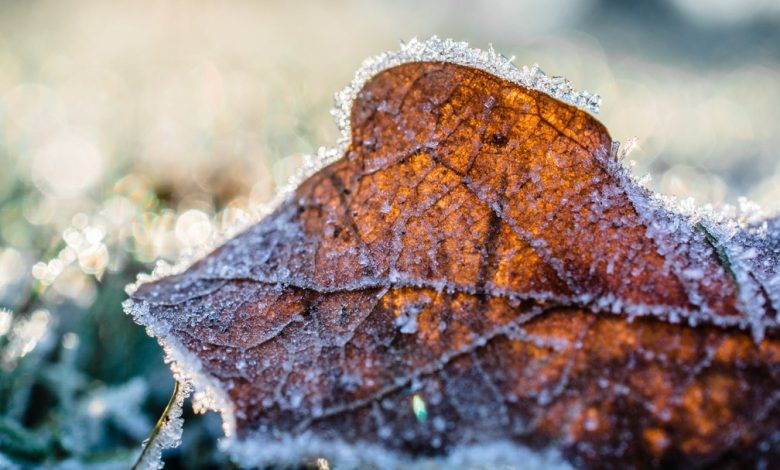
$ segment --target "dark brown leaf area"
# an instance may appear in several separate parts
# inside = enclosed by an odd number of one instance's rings
[[[474,69],[451,64],[411,63],[380,73],[365,86],[352,108],[352,144],[344,158],[314,174],[274,213],[181,274],[141,286],[132,299],[170,327],[170,333],[203,362],[204,368],[228,393],[235,406],[239,436],[260,433],[276,437],[308,431],[321,438],[374,443],[411,455],[445,454],[461,444],[506,439],[534,447],[560,446],[575,466],[591,468],[750,466],[774,462],[780,419],[780,347],[773,322],[765,320],[766,339],[755,344],[735,284],[706,235],[681,223],[674,236],[656,229],[636,204],[648,194],[630,194],[614,169],[607,130],[589,115],[549,97]],[[424,416],[411,405],[415,394],[427,406]]]

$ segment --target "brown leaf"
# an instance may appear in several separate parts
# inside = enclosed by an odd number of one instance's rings
[[[234,420],[237,441],[301,445],[296,456],[316,451],[338,459],[327,443],[349,442],[355,455],[381,451],[411,457],[448,455],[465,446],[507,441],[535,448],[559,447],[574,466],[590,468],[752,466],[778,457],[776,443],[780,420],[780,347],[776,326],[778,240],[768,238],[766,227],[735,226],[714,218],[676,213],[637,185],[626,173],[612,150],[612,141],[605,128],[590,115],[542,93],[469,67],[449,63],[411,62],[379,73],[362,88],[351,110],[352,141],[344,157],[308,178],[276,211],[181,273],[142,285],[132,294],[130,310],[198,373],[227,398],[226,421]]]

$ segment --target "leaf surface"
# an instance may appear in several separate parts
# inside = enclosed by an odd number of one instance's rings
[[[411,62],[378,73],[362,89],[351,107],[351,142],[344,156],[307,179],[271,214],[181,273],[141,285],[131,296],[132,310],[156,335],[172,340],[227,398],[238,441],[281,442],[300,435],[312,442],[349,442],[359,455],[362,444],[408,459],[449,454],[466,445],[507,441],[535,448],[559,447],[574,466],[590,468],[754,464],[778,455],[773,439],[780,423],[780,350],[776,321],[779,287],[777,222],[740,225],[675,212],[633,181],[614,154],[608,131],[590,115],[544,94],[474,68],[449,63]]]

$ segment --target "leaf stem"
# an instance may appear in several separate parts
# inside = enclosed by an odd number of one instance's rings
[[[145,443],[141,453],[134,464],[131,470],[139,470],[142,462],[147,453],[152,447],[160,431],[165,423],[172,408],[178,396],[180,387],[180,383],[176,381],[172,395],[162,414],[155,425]]]

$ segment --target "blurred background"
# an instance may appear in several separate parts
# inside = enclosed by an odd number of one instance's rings
[[[538,63],[549,74],[567,76],[578,88],[598,92],[604,97],[599,118],[619,141],[637,137],[635,173],[651,175],[650,187],[659,192],[713,204],[735,203],[743,195],[774,211],[780,207],[780,4],[774,0],[672,0],[620,2],[616,0],[386,1],[273,2],[269,1],[2,1],[0,10],[0,467],[127,468],[165,405],[174,385],[157,344],[121,312],[124,286],[159,258],[174,260],[181,251],[201,243],[221,227],[246,218],[248,209],[268,200],[296,169],[303,155],[334,144],[338,133],[330,114],[333,93],[346,85],[364,58],[398,47],[399,40],[436,34],[515,56],[517,65]],[[221,431],[216,415],[193,417],[188,413],[183,446],[166,454],[167,468],[229,468],[214,446]]]

